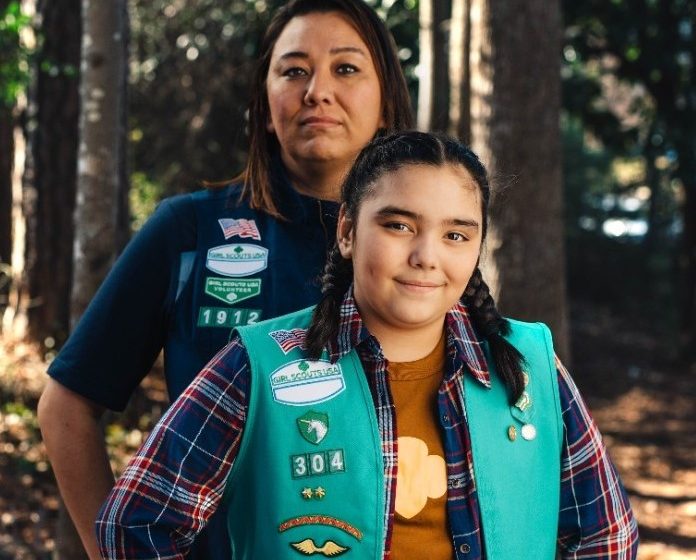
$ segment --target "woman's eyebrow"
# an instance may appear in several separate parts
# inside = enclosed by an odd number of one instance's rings
[[[351,53],[358,54],[364,57],[367,57],[365,50],[359,47],[349,46],[344,46],[342,47],[336,47],[329,50],[329,53],[333,55],[345,53]],[[280,55],[277,60],[282,60],[290,58],[300,58],[305,59],[309,58],[309,54],[304,51],[294,50],[296,51],[289,51]]]

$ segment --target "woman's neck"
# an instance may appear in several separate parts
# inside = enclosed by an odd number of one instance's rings
[[[305,165],[301,167],[290,163],[285,163],[286,169],[291,182],[294,188],[301,194],[324,200],[329,200],[338,202],[340,199],[340,190],[344,175],[347,170],[343,166],[329,165],[323,162],[318,162],[315,164]]]

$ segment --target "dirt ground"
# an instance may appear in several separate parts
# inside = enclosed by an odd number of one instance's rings
[[[599,425],[629,493],[639,522],[642,542],[639,555],[640,560],[696,559],[696,368],[676,367],[667,359],[665,350],[650,332],[650,326],[617,317],[608,310],[584,304],[572,306],[573,362],[571,370]],[[59,501],[55,484],[40,438],[34,411],[44,380],[45,364],[34,347],[4,341],[0,345],[0,560],[19,559],[49,559],[55,546],[55,528]],[[110,418],[106,433],[115,470],[119,470],[165,407],[162,378],[155,374],[146,381],[123,416]]]

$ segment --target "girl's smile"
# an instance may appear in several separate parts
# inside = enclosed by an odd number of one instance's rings
[[[481,242],[482,211],[478,186],[463,167],[451,165],[438,166],[406,165],[379,178],[359,207],[357,218],[346,216],[343,211],[339,220],[339,247],[344,258],[352,258],[354,274],[354,295],[363,320],[368,328],[379,340],[388,358],[401,360],[421,357],[431,350],[441,335],[445,314],[461,297],[478,261]]]

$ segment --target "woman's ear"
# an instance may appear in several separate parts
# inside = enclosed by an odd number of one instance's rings
[[[342,257],[348,259],[352,258],[353,238],[354,225],[352,219],[347,216],[345,203],[343,203],[340,208],[337,229],[337,244]]]

